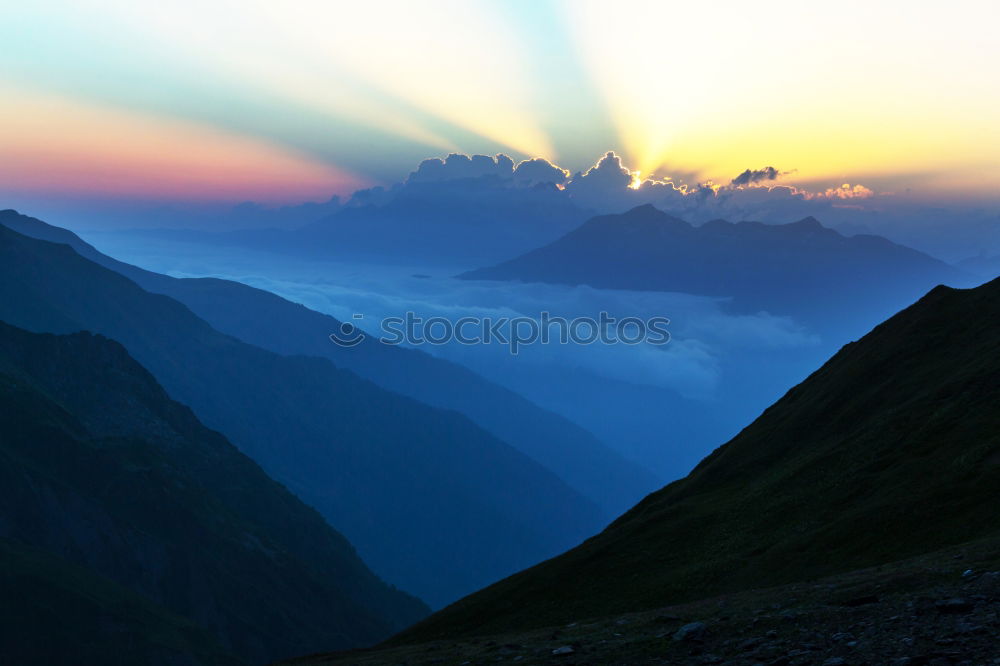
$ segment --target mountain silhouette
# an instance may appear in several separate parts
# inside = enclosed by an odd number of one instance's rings
[[[4,658],[20,664],[18,654],[34,663],[186,663],[266,662],[291,652],[366,645],[406,626],[429,611],[421,602],[384,584],[364,565],[348,541],[220,435],[202,425],[189,409],[171,400],[151,375],[116,342],[86,332],[63,336],[31,333],[0,322],[0,516],[0,588],[25,605],[2,629]]]
[[[277,355],[218,332],[176,300],[146,291],[127,278],[87,260],[68,246],[31,239],[0,225],[0,320],[37,332],[69,333],[86,329],[116,339],[154,375],[172,397],[190,406],[204,424],[220,432],[346,535],[378,576],[438,606],[510,573],[566,549],[601,527],[600,509],[564,483],[551,472],[455,412],[436,409],[384,390],[323,358]]]
[[[829,327],[846,318],[872,318],[873,324],[939,283],[971,284],[969,277],[943,262],[878,236],[862,235],[846,237],[811,217],[785,225],[715,220],[696,227],[646,204],[622,214],[594,217],[575,230],[545,246],[495,266],[463,273],[461,279],[510,280],[592,286],[597,288],[680,292],[733,299],[733,305],[741,311],[791,315]]]
[[[455,410],[558,475],[567,484],[600,506],[608,521],[664,482],[642,467],[623,458],[588,431],[457,364],[411,349],[383,344],[369,337],[356,347],[346,348],[330,343],[329,334],[342,329],[340,321],[260,289],[232,281],[209,278],[178,279],[146,270],[109,258],[71,232],[9,210],[0,212],[0,224],[32,238],[70,245],[80,255],[129,278],[149,292],[165,294],[181,302],[217,330],[248,343],[280,354],[322,356],[386,389],[439,408]]]
[[[703,460],[688,476],[652,494],[598,535],[567,553],[497,583],[446,608],[394,639],[397,644],[557,625],[586,618],[640,610],[737,591],[803,581],[922,554],[1000,533],[1000,427],[996,407],[1000,401],[1000,279],[974,289],[960,290],[940,286],[857,341],[849,344],[735,437]]]
[[[957,262],[956,266],[961,269],[986,279],[992,279],[1000,276],[1000,255],[990,255],[984,252],[981,254],[967,258]]]

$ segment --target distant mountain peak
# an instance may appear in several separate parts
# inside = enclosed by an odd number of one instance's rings
[[[590,286],[602,289],[678,292],[730,299],[738,310],[797,316],[802,322],[839,328],[847,321],[871,320],[899,308],[938,282],[970,283],[955,269],[931,257],[882,238],[846,237],[812,217],[781,225],[753,221],[729,222],[717,219],[697,227],[647,204],[620,214],[595,217],[561,239],[495,266],[462,273],[464,279],[509,280]]]
[[[653,215],[666,216],[667,214],[660,210],[650,203],[646,203],[635,207],[625,212],[624,215],[631,217],[641,215]]]
[[[638,220],[682,222],[687,223],[682,220],[667,213],[647,203],[635,207],[618,216],[613,216],[626,220]]]
[[[686,221],[661,210],[649,203],[634,207],[623,213],[599,216],[591,219],[580,228],[589,230],[619,228],[627,227],[634,229],[667,229],[690,230],[694,228]]]
[[[821,230],[826,229],[819,220],[812,216],[808,216],[795,222],[790,223],[784,226],[788,228],[801,229]]]

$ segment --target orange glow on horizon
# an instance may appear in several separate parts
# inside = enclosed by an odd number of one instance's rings
[[[352,174],[255,139],[219,132],[184,122],[131,113],[51,96],[38,96],[4,91],[5,104],[0,111],[0,179],[6,191],[72,193],[131,198],[151,196],[197,200],[252,200],[290,203],[305,200],[327,199],[334,194],[347,194],[367,183]]]

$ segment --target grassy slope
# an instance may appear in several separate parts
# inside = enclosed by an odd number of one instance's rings
[[[727,444],[706,458],[689,476],[651,495],[600,534],[568,553],[520,573],[456,603],[393,639],[396,644],[460,635],[492,633],[563,623],[577,618],[650,608],[725,592],[804,580],[909,556],[996,532],[1000,526],[1000,417],[1000,280],[969,290],[937,289],[857,342],[847,346]]]

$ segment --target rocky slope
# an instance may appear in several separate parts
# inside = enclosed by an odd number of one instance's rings
[[[570,623],[527,631],[305,657],[284,662],[288,666],[318,666],[329,664],[475,665],[480,664],[628,665],[819,666],[988,666],[1000,663],[1000,540],[990,539],[899,562],[804,583],[717,596],[697,602],[661,607],[644,612],[580,619]]]

